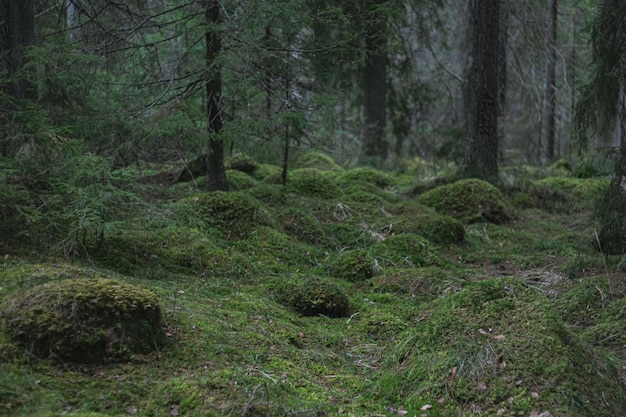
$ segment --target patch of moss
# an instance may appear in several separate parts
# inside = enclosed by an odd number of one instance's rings
[[[607,189],[609,182],[603,179],[560,177],[551,177],[535,181],[530,186],[528,191],[535,201],[537,206],[549,210],[556,210],[570,213],[591,208],[593,205]]]
[[[312,244],[322,244],[327,241],[327,237],[319,221],[312,215],[308,212],[296,207],[292,207],[281,210],[276,214],[276,218],[288,235],[292,236],[301,241]]]
[[[330,176],[324,175],[322,171],[314,168],[304,168],[291,171],[291,176],[287,184],[287,188],[289,191],[299,195],[327,199],[331,199],[340,195],[341,193],[337,185]]]
[[[435,188],[420,195],[416,200],[420,203],[432,207],[439,212],[453,217],[467,223],[483,222],[485,221],[498,224],[508,221],[511,217],[503,195],[495,186],[484,181],[475,179],[466,179]]]
[[[440,264],[441,260],[433,249],[429,241],[422,237],[411,233],[400,233],[400,234],[388,236],[387,238],[372,245],[371,249],[371,253],[375,258],[380,266],[388,266],[397,267],[404,266],[419,267]]]
[[[342,252],[332,263],[330,268],[330,272],[333,277],[340,278],[353,282],[363,281],[371,278],[374,276],[375,268],[375,259],[366,249],[356,249]]]
[[[203,193],[176,203],[173,208],[175,214],[181,223],[193,226],[219,228],[228,238],[239,238],[248,234],[258,226],[263,225],[271,225],[273,220],[260,201],[243,192],[234,192],[214,191],[216,192]]]
[[[270,206],[277,206],[284,205],[287,201],[287,194],[284,187],[282,185],[274,184],[264,184],[259,185],[248,191],[251,196],[257,199]]]
[[[242,190],[249,189],[255,186],[257,182],[254,178],[247,174],[241,171],[237,170],[230,169],[226,171],[226,175],[229,185],[232,190],[238,191]]]
[[[423,298],[430,299],[451,294],[461,289],[465,281],[462,277],[457,276],[453,270],[432,266],[418,268],[387,268],[380,272],[372,281],[372,291],[380,293],[392,293],[400,296],[404,295],[409,296],[413,299],[419,299]]]
[[[359,167],[347,171],[341,175],[338,179],[341,183],[360,181],[376,185],[377,187],[382,188],[396,185],[396,180],[390,175],[382,171],[367,167]]]
[[[331,157],[327,155],[317,151],[308,151],[301,155],[297,160],[295,164],[295,168],[313,168],[318,169],[324,171],[341,171],[343,170],[339,164]]]
[[[311,316],[324,315],[330,317],[345,317],[349,315],[350,311],[349,301],[344,291],[336,284],[326,278],[318,276],[305,276],[296,281],[290,281],[281,285],[277,290],[278,300],[283,304],[293,309],[303,316]]]
[[[280,175],[282,171],[282,168],[276,165],[268,164],[259,164],[259,167],[251,175],[256,179],[263,182],[268,183],[272,183],[276,184],[280,183]],[[278,181],[273,181],[272,178],[278,178]]]
[[[618,348],[623,348],[626,344],[626,298],[622,298],[612,302],[600,312],[599,317],[596,323],[582,332],[582,337],[588,342],[594,345],[604,346]]]
[[[379,187],[376,184],[364,181],[351,181],[340,184],[340,187],[345,197],[349,199],[352,194],[356,196],[352,199],[356,201],[360,199],[359,195],[374,195],[376,199],[386,203],[398,203],[402,201],[402,197],[395,193]]]
[[[407,202],[395,208],[392,212],[400,215],[400,219],[393,224],[393,230],[399,233],[413,233],[418,234],[426,238],[433,243],[442,245],[453,244],[460,244],[464,242],[465,234],[465,228],[461,222],[447,215],[440,214],[430,207],[412,202]]]
[[[230,170],[234,170],[242,172],[251,175],[256,172],[260,168],[260,164],[254,160],[251,156],[245,153],[237,153],[225,161],[225,167]]]
[[[157,296],[150,291],[133,285],[110,279],[74,279],[51,282],[35,287],[5,303],[2,308],[3,327],[9,336],[23,346],[27,352],[37,357],[46,358],[50,356],[66,361],[81,363],[105,362],[127,360],[130,354],[150,352],[162,344],[161,329],[162,325],[161,310]]]
[[[426,404],[431,404],[430,414],[446,416],[469,415],[477,409],[486,415],[529,415],[535,410],[548,411],[555,416],[578,416],[597,415],[606,417],[625,414],[626,398],[620,384],[618,374],[566,328],[559,316],[552,308],[550,301],[520,280],[512,278],[498,278],[471,284],[456,294],[433,301],[430,306],[424,309],[418,325],[408,331],[378,378],[376,388],[381,400],[393,401],[401,397],[408,412],[417,411]]]

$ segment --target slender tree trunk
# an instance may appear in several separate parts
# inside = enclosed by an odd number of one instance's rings
[[[498,74],[499,64],[499,18],[500,0],[475,0],[472,8],[473,26],[473,38],[472,53],[473,61],[469,81],[469,105],[467,123],[467,136],[468,148],[463,173],[465,177],[473,177],[496,183],[498,179],[498,92],[499,78]]]
[[[220,134],[223,125],[221,68],[218,61],[221,50],[221,36],[219,31],[220,15],[220,5],[218,0],[207,0],[205,13],[207,26],[205,38],[206,46],[206,81],[207,128],[209,137],[209,151],[207,157],[207,166],[208,170],[207,183],[209,191],[229,189],[225,171],[224,158],[224,144]]]
[[[364,104],[363,116],[364,120],[364,133],[359,163],[380,166],[388,157],[388,144],[385,138],[385,133],[387,114],[387,75],[386,34],[385,19],[376,6],[380,5],[381,0],[373,0],[369,5],[370,9],[366,18],[365,43],[365,62],[363,82]]]
[[[79,37],[79,31],[80,33],[79,24],[79,16],[80,10],[77,4],[79,0],[67,0],[66,13],[66,18],[67,36],[70,41],[77,41]]]
[[[542,120],[541,145],[541,162],[544,164],[554,162],[556,155],[556,139],[555,122],[556,100],[556,77],[557,31],[558,9],[558,0],[548,0],[548,6],[546,58],[544,98]]]

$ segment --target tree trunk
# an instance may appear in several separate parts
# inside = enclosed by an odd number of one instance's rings
[[[10,84],[6,92],[16,101],[23,99],[35,99],[35,90],[30,80],[28,80],[23,71],[25,63],[25,51],[26,47],[33,45],[35,40],[34,12],[32,0],[0,0],[0,70],[6,70],[9,78],[14,79]]]
[[[499,18],[500,0],[475,0],[472,8],[473,26],[473,38],[472,53],[473,61],[469,81],[469,104],[467,122],[467,135],[468,149],[462,174],[466,177],[473,177],[496,183],[498,179],[498,127],[499,43]]]
[[[370,3],[365,25],[365,62],[363,82],[364,107],[363,111],[364,125],[364,132],[359,162],[364,165],[381,166],[388,156],[388,144],[385,138],[385,133],[387,114],[387,73],[386,36],[385,18],[377,8],[383,2],[375,0]]]
[[[79,38],[79,31],[80,33],[79,24],[80,10],[76,3],[80,0],[67,0],[66,11],[66,24],[68,40],[73,41],[77,41]]]
[[[208,0],[206,4],[205,16],[208,27],[205,35],[206,49],[206,94],[207,116],[207,127],[209,138],[208,144],[207,167],[208,172],[207,179],[208,191],[229,190],[225,171],[224,158],[224,144],[220,134],[223,125],[221,69],[218,61],[221,50],[221,36],[219,32],[220,14],[220,5],[218,0]]]
[[[542,120],[541,145],[541,162],[544,164],[554,162],[556,156],[555,149],[555,134],[556,87],[557,29],[558,11],[558,0],[548,0],[548,15],[547,24],[545,82],[544,98]]]

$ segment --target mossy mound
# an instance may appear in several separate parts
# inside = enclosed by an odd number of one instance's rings
[[[510,219],[510,215],[503,194],[493,185],[481,180],[473,179],[466,179],[435,188],[422,194],[417,198],[417,202],[432,207],[437,211],[467,223],[483,222],[485,221],[497,224],[503,223]]]
[[[430,207],[412,202],[408,202],[399,206],[392,212],[400,215],[400,220],[393,224],[394,231],[401,233],[414,233],[422,236],[428,239],[431,243],[444,245],[451,244],[460,244],[464,242],[465,234],[465,229],[462,223],[451,216],[440,214]]]
[[[157,296],[150,291],[120,281],[101,279],[77,279],[56,281],[37,286],[7,302],[2,308],[3,328],[11,338],[21,344],[28,353],[40,358],[52,357],[77,363],[97,363],[127,360],[132,354],[149,352],[159,347],[162,341],[161,329],[162,325],[161,310]]]
[[[260,168],[260,164],[253,159],[252,157],[245,153],[238,153],[229,158],[225,162],[225,167],[230,170],[234,170],[242,172],[251,175],[256,172]]]
[[[371,248],[371,253],[376,259],[380,266],[403,267],[418,267],[434,265],[439,265],[442,261],[436,254],[429,241],[422,237],[411,233],[401,233],[396,235],[392,235],[374,244]]]
[[[256,179],[268,183],[280,183],[280,175],[282,171],[281,167],[276,165],[268,164],[260,164],[257,170],[255,170],[251,175]],[[276,182],[271,180],[271,178],[276,178],[279,180]]]
[[[304,168],[292,171],[287,186],[289,191],[299,195],[324,199],[332,199],[342,194],[337,185],[330,176],[326,175],[320,170],[313,168]]]
[[[226,173],[227,180],[231,189],[237,191],[249,189],[255,186],[257,182],[254,178],[247,174],[241,171],[229,169]]]
[[[358,196],[363,193],[367,193],[367,195],[375,195],[379,199],[386,203],[398,203],[402,201],[402,197],[397,194],[381,188],[373,183],[362,181],[352,181],[348,182],[340,183],[340,187],[345,197],[353,195],[357,196],[356,199],[358,199]]]
[[[331,317],[345,317],[349,315],[350,309],[349,301],[345,293],[339,286],[328,279],[318,276],[305,276],[296,281],[291,281],[280,285],[277,291],[278,300],[283,304],[293,309],[300,314],[304,316],[312,316],[323,315]]]
[[[264,183],[259,185],[248,191],[251,196],[257,199],[270,206],[275,206],[284,205],[287,201],[287,194],[284,187],[282,185],[274,184],[268,184]]]
[[[459,290],[463,283],[463,279],[460,278],[451,270],[438,267],[424,267],[420,268],[389,268],[384,270],[375,277],[372,281],[373,291],[379,293],[390,293],[401,296],[409,296],[413,299],[425,298],[430,299],[450,294]]]
[[[610,292],[606,278],[602,276],[593,276],[580,279],[565,292],[558,297],[556,301],[556,307],[561,312],[562,316],[567,323],[575,326],[584,328],[593,325],[598,319],[600,313],[608,302],[607,296]]]
[[[608,416],[624,415],[626,408],[626,396],[621,386],[617,372],[567,329],[550,301],[537,291],[528,287],[524,281],[512,278],[499,278],[472,284],[454,295],[435,300],[425,309],[417,326],[406,333],[381,376],[377,378],[377,390],[384,400],[391,402],[401,398],[407,411],[418,413],[428,404],[430,408],[428,414],[443,416],[473,415],[479,409],[481,415],[505,415],[526,416],[549,412],[551,416]]]
[[[374,276],[375,268],[375,259],[366,249],[356,249],[354,250],[344,251],[333,261],[329,271],[333,277],[340,278],[353,282],[363,281],[371,278]]]
[[[232,192],[214,191],[216,192],[203,193],[176,203],[174,207],[174,212],[181,223],[196,227],[210,227],[220,229],[228,238],[238,238],[246,235],[259,226],[272,224],[273,220],[260,201],[243,192]]]
[[[278,222],[280,223],[287,234],[303,242],[314,244],[322,244],[327,241],[327,237],[319,221],[312,215],[308,212],[295,207],[291,207],[279,211],[276,216]]]
[[[324,171],[342,171],[343,169],[333,158],[327,155],[320,152],[314,151],[308,151],[300,156],[297,160],[295,164],[295,168],[313,168],[318,169]]]
[[[608,180],[585,178],[557,177],[550,177],[543,179],[534,181],[529,188],[528,192],[533,198],[537,206],[549,210],[556,210],[568,212],[572,212],[579,211],[591,208],[594,201],[598,200],[606,190],[609,184]]]
[[[613,302],[601,311],[598,321],[592,326],[586,329],[582,334],[583,339],[594,345],[617,348],[619,349],[626,347],[626,297]]]
[[[342,183],[360,181],[370,183],[375,185],[378,187],[383,188],[395,185],[396,181],[392,176],[382,171],[367,167],[361,167],[359,168],[355,168],[345,172],[338,179]]]

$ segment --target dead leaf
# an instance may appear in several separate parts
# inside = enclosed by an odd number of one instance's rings
[[[437,400],[437,401],[440,405],[444,405],[445,401],[445,399],[446,398],[442,397]]]
[[[530,416],[531,417],[550,417],[552,416],[550,412],[547,411],[540,413],[534,410],[532,410]]]
[[[137,412],[137,408],[133,406],[132,406],[127,409],[127,413],[130,415],[135,415]]]
[[[421,411],[425,411],[431,409],[432,407],[432,405],[428,404],[425,405],[420,408]]]
[[[499,335],[495,335],[494,338],[495,339],[499,341],[505,339],[505,336],[501,334]]]
[[[179,415],[179,405],[172,405],[170,411],[170,416],[175,417]]]
[[[458,367],[457,369],[457,367],[453,367],[451,371],[451,375],[450,379],[453,380],[454,380],[457,372]]]
[[[486,331],[481,328],[479,329],[479,333],[484,335],[488,334]]]
[[[408,411],[403,409],[401,409],[397,411],[398,415],[404,416],[404,415],[408,414]]]
[[[539,396],[540,395],[536,392],[531,392],[531,398],[533,399],[537,399]]]
[[[486,384],[482,381],[479,381],[477,385],[478,389],[482,390],[486,390],[487,388]]]

